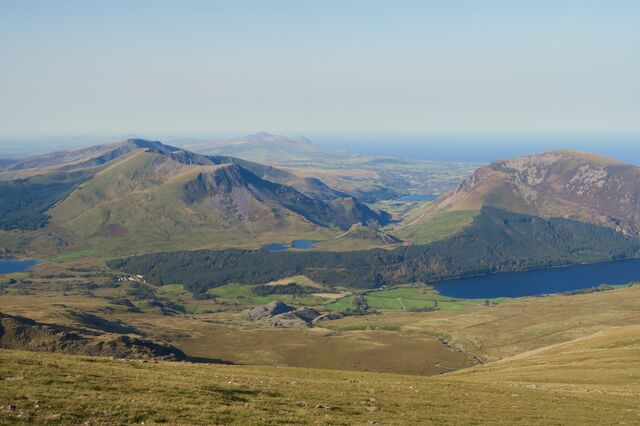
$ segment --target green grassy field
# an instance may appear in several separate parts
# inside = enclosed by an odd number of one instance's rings
[[[430,287],[421,286],[405,286],[384,290],[366,292],[363,296],[368,305],[372,308],[379,311],[401,311],[424,310],[431,308],[443,310],[452,310],[461,309],[478,305],[480,301],[468,299],[456,299],[447,297],[440,295]],[[348,296],[326,305],[325,308],[332,311],[341,312],[355,308],[353,304],[355,296]],[[492,299],[491,302],[495,304],[503,302],[503,299]]]
[[[407,286],[363,293],[365,299],[378,313],[371,315],[346,317],[338,320],[322,320],[312,328],[280,329],[247,320],[242,313],[256,303],[269,300],[253,294],[249,285],[221,286],[218,299],[198,300],[178,285],[157,287],[129,282],[114,283],[112,274],[98,261],[85,259],[64,263],[42,263],[33,271],[17,275],[17,282],[9,285],[7,277],[0,277],[0,282],[6,282],[0,290],[0,312],[28,317],[38,321],[73,327],[94,328],[97,324],[84,322],[75,313],[82,312],[133,328],[143,335],[171,343],[191,356],[220,359],[250,365],[271,365],[432,375],[467,367],[481,360],[491,361],[592,334],[608,327],[640,323],[640,286],[622,286],[598,293],[497,300],[498,304],[485,305],[482,301],[449,299],[438,295],[429,287]],[[353,309],[353,294],[337,300],[313,296],[312,305],[322,312]],[[439,310],[431,312],[406,312],[402,306],[432,307],[436,299]],[[291,280],[323,292],[313,283],[298,276],[270,284],[279,285]],[[166,305],[167,300],[186,309],[185,314]],[[120,302],[124,300],[133,305],[132,310]],[[296,306],[301,299],[287,301]],[[159,307],[164,303],[170,310]]]
[[[90,257],[105,258],[105,259],[109,257],[106,253],[97,250],[89,249],[84,250],[67,251],[52,257],[50,261],[59,262],[63,262],[76,260]]]
[[[418,244],[424,244],[442,239],[453,235],[472,224],[474,218],[480,213],[479,210],[444,211],[434,215],[429,212],[430,204],[424,204],[417,207],[407,213],[399,225],[389,228],[390,232],[407,241]]]
[[[509,299],[498,299],[499,304],[486,306],[475,301],[461,301],[468,306],[453,309],[424,313],[390,311],[383,314],[364,317],[349,317],[332,321],[322,321],[319,326],[337,330],[353,329],[353,323],[361,330],[366,322],[368,329],[383,329],[391,327],[407,334],[437,337],[484,360],[492,361],[545,346],[589,335],[608,327],[636,324],[640,324],[640,317],[636,314],[640,308],[640,285],[627,286],[617,286],[612,290],[595,293]]]
[[[252,290],[253,286],[245,284],[231,283],[223,286],[208,290],[207,294],[215,297],[216,302],[228,305],[235,305],[239,307],[245,307],[255,305],[265,304],[274,300],[279,300],[285,303],[297,306],[315,306],[324,303],[327,299],[306,295],[301,297],[287,294],[273,294],[265,296],[256,295]]]

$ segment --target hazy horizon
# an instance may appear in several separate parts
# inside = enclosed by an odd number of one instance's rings
[[[472,133],[423,133],[419,134],[399,133],[382,133],[353,132],[347,133],[315,132],[278,132],[263,130],[273,134],[289,137],[302,136],[307,138],[314,144],[328,148],[345,150],[355,154],[394,157],[402,159],[428,160],[448,162],[488,163],[494,160],[532,154],[561,149],[570,149],[590,152],[614,158],[631,164],[640,165],[640,134],[610,134],[598,133],[582,134],[560,133],[556,134]],[[239,132],[232,132],[205,134],[133,134],[111,135],[79,135],[9,138],[0,136],[0,158],[14,158],[42,154],[57,150],[79,148],[102,143],[114,142],[130,138],[138,138],[158,140],[164,143],[185,146],[187,140],[219,140],[240,138],[257,132]]]
[[[640,3],[627,0],[606,1],[453,2],[437,1],[400,1],[304,2],[287,0],[222,2],[118,1],[102,3],[64,0],[53,2],[0,2],[0,52],[4,58],[0,73],[0,132],[8,136],[79,134],[197,134],[226,133],[239,129],[271,129],[275,133],[301,132],[365,133],[587,133],[591,132],[640,133],[640,48]]]

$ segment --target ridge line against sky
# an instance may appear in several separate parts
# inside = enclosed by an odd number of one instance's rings
[[[182,134],[228,132],[240,129],[298,129],[296,133],[313,132],[547,132],[607,132],[638,133],[640,129],[640,2],[627,0],[499,1],[296,1],[292,0],[182,1],[12,1],[0,0],[0,135],[165,133]]]

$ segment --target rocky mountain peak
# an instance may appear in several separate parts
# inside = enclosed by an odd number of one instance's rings
[[[496,161],[485,167],[478,169],[474,174],[463,179],[455,190],[446,195],[436,203],[437,208],[460,209],[475,209],[488,205],[513,211],[545,217],[563,217],[611,227],[632,234],[640,234],[640,168],[594,154],[568,150],[561,150],[535,155]]]

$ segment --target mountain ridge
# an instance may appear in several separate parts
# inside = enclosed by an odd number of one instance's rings
[[[485,205],[510,211],[547,218],[567,218],[610,228],[635,236],[640,235],[640,168],[612,159],[589,153],[570,150],[558,150],[541,154],[496,161],[477,170],[471,175],[463,179],[456,188],[426,207],[409,222],[403,225],[403,232],[412,233],[416,227],[424,227],[435,218],[450,215],[454,212],[477,212]]]
[[[196,248],[213,244],[234,246],[279,241],[283,238],[327,239],[355,224],[374,226],[383,225],[389,219],[385,213],[375,212],[349,195],[332,189],[318,179],[297,175],[289,171],[228,156],[206,156],[154,141],[128,140],[79,150],[56,152],[50,159],[42,156],[15,161],[0,168],[0,174],[4,173],[4,180],[0,180],[0,199],[10,210],[0,209],[0,228],[6,231],[43,231],[62,239],[65,250],[91,248],[97,252],[103,244],[108,252],[121,254],[156,248]]]

